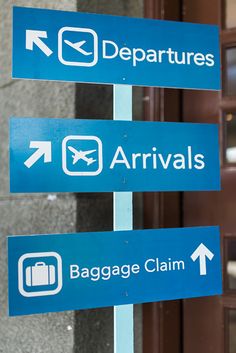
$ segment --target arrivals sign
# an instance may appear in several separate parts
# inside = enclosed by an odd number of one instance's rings
[[[142,122],[82,120],[75,119],[23,118],[11,118],[10,123],[10,192],[101,192],[124,191],[163,191],[220,190],[220,183],[219,150],[218,141],[218,125],[212,124]]]
[[[182,88],[220,90],[220,81],[219,31],[218,26],[146,19],[142,19],[83,13],[27,8],[13,7],[13,78],[18,78],[83,82],[167,87]]]
[[[200,227],[194,228],[147,230],[113,232],[24,236],[14,236],[8,237],[9,281],[9,315],[19,315],[110,306],[204,296],[217,295],[222,293],[222,286],[219,227]]]

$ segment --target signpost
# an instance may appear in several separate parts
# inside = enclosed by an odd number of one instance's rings
[[[134,330],[133,307],[132,303],[127,305],[117,306],[114,307],[114,353],[134,353]],[[113,192],[113,227],[114,231],[129,230],[133,229],[133,192]],[[113,93],[113,119],[116,120],[132,121],[132,86],[115,85]]]
[[[222,290],[219,231],[217,227],[211,227],[132,231],[132,191],[161,191],[220,190],[220,178],[218,130],[216,125],[204,124],[131,122],[122,120],[132,120],[132,85],[219,90],[220,86],[219,31],[217,26],[59,11],[13,7],[13,78],[114,84],[114,117],[114,121],[12,118],[10,124],[10,162],[11,192],[114,192],[114,230],[120,232],[14,237],[9,237],[8,243],[9,257],[9,315],[17,315],[125,304],[114,309],[114,353],[133,353],[133,303],[221,294]]]
[[[219,190],[220,184],[219,150],[218,141],[218,128],[216,124],[169,123],[151,122],[105,121],[70,119],[50,119],[12,118],[10,122],[10,166],[11,192],[102,192],[125,191],[144,191]]]
[[[220,90],[219,30],[217,26],[146,19],[142,19],[83,13],[27,8],[13,7],[13,78],[19,78],[81,82],[135,85]]]
[[[220,240],[218,227],[191,228],[105,232],[91,233],[26,236],[14,236],[8,237],[9,279],[9,315],[20,315],[58,311],[100,307],[136,303],[215,295],[222,293],[221,263],[220,256]]]

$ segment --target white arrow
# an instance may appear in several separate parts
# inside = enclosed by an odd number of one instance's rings
[[[206,258],[207,258],[211,261],[214,256],[214,254],[202,243],[201,243],[191,256],[191,259],[195,262],[197,258],[199,258],[200,266],[200,275],[206,275],[207,271],[206,270]]]
[[[32,148],[37,148],[37,152],[36,150],[24,163],[27,168],[31,168],[43,155],[44,157],[44,163],[47,163],[52,162],[52,153],[51,142],[47,141],[31,141],[29,147]]]
[[[26,30],[26,49],[29,50],[33,50],[34,44],[40,48],[48,57],[53,53],[52,50],[39,38],[47,38],[47,33],[48,32],[44,31]]]

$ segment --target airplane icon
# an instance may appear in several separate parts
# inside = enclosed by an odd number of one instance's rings
[[[82,160],[86,162],[88,166],[96,162],[96,159],[90,158],[87,157],[87,155],[91,154],[97,151],[95,150],[97,149],[86,151],[79,151],[74,148],[70,146],[68,146],[68,148],[73,154],[72,159],[73,157],[73,165],[77,163],[80,160]]]
[[[88,52],[86,51],[82,48],[81,48],[86,42],[85,40],[73,43],[68,40],[64,40],[64,41],[66,44],[74,49],[79,52],[86,56],[92,55],[94,53],[92,52]]]
[[[62,142],[62,168],[64,173],[70,176],[97,176],[102,172],[103,168],[103,144],[101,140],[96,136],[88,135],[84,136],[76,135],[69,135],[64,138]]]

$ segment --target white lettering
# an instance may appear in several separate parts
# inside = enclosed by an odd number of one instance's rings
[[[118,55],[119,49],[116,43],[112,41],[107,40],[103,40],[102,49],[103,47],[103,58],[108,59],[112,59],[116,57]],[[114,50],[113,51],[111,55],[111,52],[109,56],[107,53],[107,45],[114,47],[110,49]]]
[[[132,53],[130,49],[126,47],[122,47],[124,48],[121,48],[119,54],[121,58],[121,59],[126,60],[130,60],[131,58]]]
[[[129,278],[130,276],[130,265],[123,265],[121,268],[121,275],[122,273],[121,277],[124,278]]]
[[[194,163],[194,168],[199,170],[204,169],[205,165],[205,162],[203,161],[204,157],[204,155],[200,154],[196,154],[194,158],[194,160],[196,163],[195,165]]]
[[[151,169],[155,170],[161,168],[166,170],[172,166],[175,170],[197,169],[199,170],[205,168],[204,155],[200,154],[194,154],[192,146],[188,146],[185,154],[181,153],[172,154],[172,153],[167,154],[157,153],[157,148],[152,146],[152,153],[142,153],[140,152],[136,153],[126,154],[122,146],[118,146],[110,165],[110,169],[112,169],[119,164],[128,169],[144,169],[142,170]]]
[[[176,154],[173,156],[175,159],[175,160],[173,164],[174,168],[177,169],[185,169],[185,159],[184,155],[180,154]]]
[[[146,56],[147,61],[152,62],[157,62],[157,52],[155,50],[151,49],[147,50],[147,58]]]
[[[185,264],[183,260],[177,260],[174,261],[170,258],[167,259],[167,261],[160,261],[159,258],[155,258],[157,259],[147,259],[144,264],[144,269],[148,272],[150,273],[157,272],[176,271],[185,270]]]
[[[137,274],[140,272],[140,266],[138,264],[134,264],[134,266],[133,264],[131,269],[132,273]]]
[[[196,65],[201,66],[205,65],[205,56],[201,53],[196,53],[194,56],[194,61]]]
[[[81,269],[81,277],[84,278],[88,278],[89,276],[89,272],[88,268],[85,268]]]
[[[147,169],[147,159],[151,157],[152,156],[151,153],[147,153],[145,154],[144,152],[143,157],[143,169]]]
[[[177,270],[182,270],[180,269],[184,270],[185,269],[185,265],[184,261],[180,260],[181,261],[173,261],[172,266],[173,264],[173,268],[174,272],[176,270],[176,266],[177,266]]]
[[[153,159],[152,157],[153,165],[153,169],[157,169],[157,157],[156,153],[153,153]],[[156,146],[155,148],[154,146],[152,149],[153,152],[156,152],[157,150]]]
[[[122,47],[119,47],[118,44],[113,41],[109,40],[102,40],[102,53],[103,59],[114,59],[118,57],[122,60],[127,61],[131,61],[133,67],[136,67],[138,63],[145,61],[145,60],[150,63],[160,63],[167,62],[173,65],[192,65],[203,66],[205,65],[209,67],[214,66],[215,62],[214,59],[214,55],[210,53],[204,54],[200,52],[194,53],[195,52],[177,51],[174,50],[170,47],[164,50],[158,48],[158,50],[151,48],[145,50],[139,47],[135,48],[130,48],[126,46]]]
[[[190,65],[191,63],[191,57],[195,55],[194,54],[193,52],[188,52],[186,53],[187,55],[187,64]]]
[[[110,266],[104,266],[101,271],[103,281],[104,280],[109,280],[111,277],[111,270]]]
[[[174,50],[173,52],[171,48],[167,48],[169,49],[165,52],[168,54],[168,59],[169,63],[174,64],[175,64],[175,61],[173,59]]]
[[[159,50],[158,53],[158,59],[159,63],[162,63],[162,55],[166,53],[166,51],[164,50]]]
[[[188,146],[188,165],[189,169],[192,169],[192,147],[190,146]]]
[[[162,271],[163,272],[168,270],[167,265],[167,263],[165,262],[161,262],[160,265],[160,271]]]
[[[120,270],[119,266],[113,266],[112,270],[112,274],[113,276],[120,275]]]
[[[139,48],[134,48],[133,51],[133,66],[135,67],[138,61],[139,62],[144,61],[146,57],[145,51],[143,49]]]
[[[154,266],[149,266],[149,264],[155,264],[155,260],[153,259],[149,259],[145,262],[144,267],[147,272],[155,272],[155,266],[153,267]]]
[[[101,280],[107,281],[113,276],[119,276],[124,279],[130,278],[131,274],[137,275],[140,271],[140,266],[137,264],[124,264],[120,266],[115,265],[113,266],[105,266],[101,267],[97,266],[91,268],[85,267],[84,267],[80,269],[78,265],[70,265],[70,279],[78,279],[76,278],[84,279],[88,279],[94,282]]]
[[[110,169],[113,169],[116,163],[117,164],[125,164],[126,168],[129,169],[131,168],[129,163],[123,150],[121,146],[119,146],[116,151],[111,164],[110,167]],[[122,159],[118,159],[119,154],[120,154]]]
[[[80,275],[79,270],[79,266],[77,265],[71,265],[70,268],[70,278],[73,279],[78,278]]]
[[[162,165],[164,169],[168,169],[168,167],[170,163],[171,157],[172,159],[172,154],[168,154],[167,158],[165,161],[162,154],[158,154],[158,156]]]
[[[206,57],[206,65],[210,67],[213,66],[214,66],[215,62],[214,61],[214,55],[210,54],[207,54]]]
[[[183,52],[181,53],[176,52],[175,50],[174,55],[174,59],[175,63],[179,65],[184,64],[186,63],[185,54],[187,53]],[[180,59],[179,59],[179,54],[180,54],[180,57],[182,54],[182,58]]]
[[[132,168],[135,169],[136,169],[136,162],[137,158],[140,158],[141,157],[141,153],[138,153],[134,154],[133,152],[132,157]]]
[[[100,278],[100,268],[98,267],[93,267],[90,271],[87,268],[83,270],[87,270],[84,272],[89,275],[85,277],[88,277],[89,278],[91,274],[91,280],[94,281],[98,281]]]

